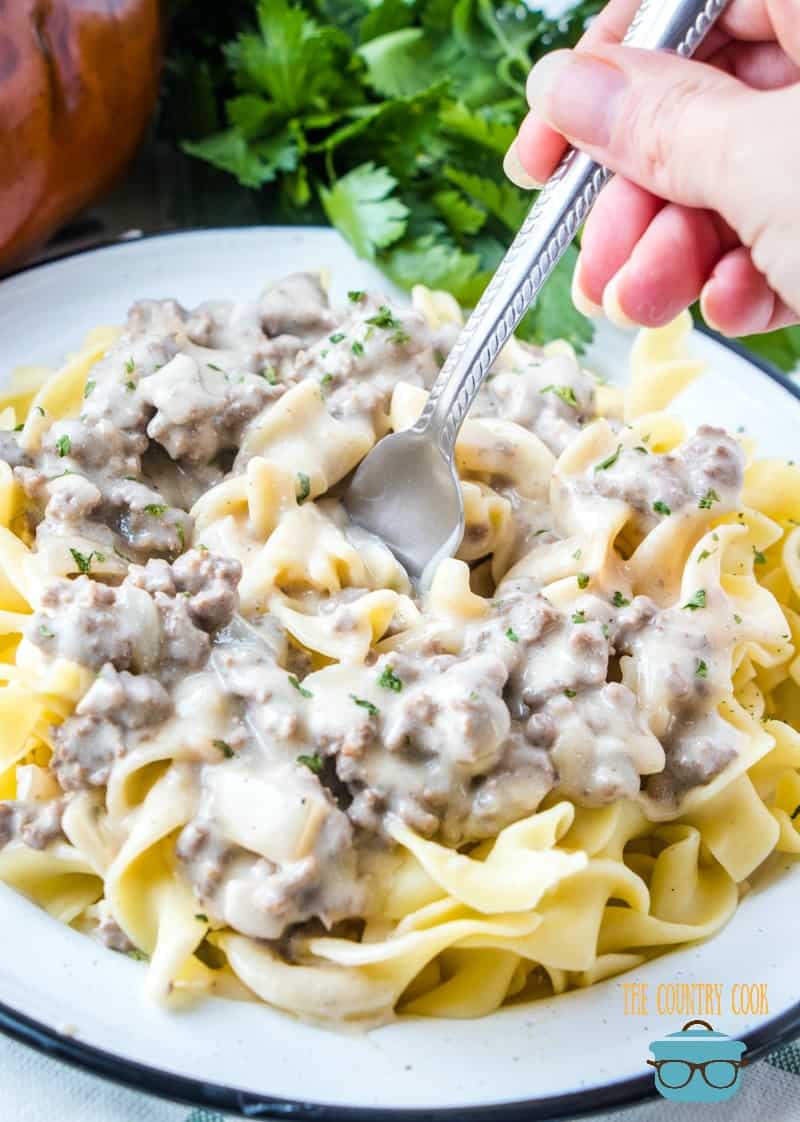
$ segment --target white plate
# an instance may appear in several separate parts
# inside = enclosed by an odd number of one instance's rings
[[[404,1020],[369,1034],[338,1033],[304,1025],[262,1006],[211,999],[177,1013],[150,1007],[142,997],[143,967],[60,925],[4,886],[0,886],[3,920],[0,965],[0,1027],[26,1041],[100,1073],[164,1095],[248,1113],[336,1119],[428,1118],[432,1109],[452,1108],[459,1118],[547,1118],[635,1100],[653,1091],[646,1062],[649,1041],[678,1029],[687,1016],[624,1016],[621,981],[649,982],[652,1006],[659,982],[724,983],[767,983],[770,1013],[756,1016],[723,1015],[715,1026],[761,1050],[800,1028],[795,927],[786,918],[796,913],[800,868],[786,859],[782,872],[747,896],[728,927],[712,940],[658,958],[623,978],[474,1021]],[[212,296],[253,297],[267,280],[296,269],[328,267],[336,300],[352,287],[389,286],[373,268],[356,259],[336,234],[329,230],[273,228],[215,231],[171,235],[99,250],[26,271],[0,284],[0,377],[20,363],[57,362],[92,325],[122,320],[131,301],[140,296],[174,297],[189,305]],[[766,452],[791,456],[796,452],[800,405],[795,392],[714,339],[694,334],[692,349],[709,360],[710,372],[681,397],[675,410],[691,423],[710,420],[734,429],[744,424]],[[610,377],[623,375],[629,338],[607,329],[599,333],[588,363]]]

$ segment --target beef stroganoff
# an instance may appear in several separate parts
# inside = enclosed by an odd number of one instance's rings
[[[184,989],[258,998],[303,1017],[375,1024],[397,1012],[462,1017],[611,977],[670,947],[713,935],[730,917],[752,874],[772,852],[800,853],[799,627],[800,471],[789,462],[755,460],[746,440],[708,423],[690,434],[663,409],[702,369],[686,352],[689,316],[637,338],[625,390],[600,384],[562,341],[539,348],[511,340],[481,391],[455,447],[467,521],[459,556],[440,563],[429,590],[419,596],[388,549],[350,523],[337,497],[344,479],[382,435],[411,426],[462,321],[451,297],[417,288],[412,307],[360,291],[334,309],[318,276],[292,274],[248,305],[214,301],[189,311],[170,299],[136,303],[122,329],[97,328],[59,371],[16,371],[0,412],[0,877],[61,919],[119,951],[148,959],[148,989],[158,999]]]

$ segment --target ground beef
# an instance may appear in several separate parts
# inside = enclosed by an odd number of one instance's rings
[[[271,385],[265,378],[249,373],[231,374],[207,364],[200,364],[188,355],[179,354],[157,373],[143,380],[140,391],[143,399],[154,407],[155,412],[147,427],[147,435],[163,447],[172,459],[193,463],[208,463],[222,449],[238,446],[244,426],[263,409],[266,404],[277,399],[284,391],[284,387]]]
[[[602,471],[593,471],[573,484],[579,492],[623,500],[638,513],[644,529],[654,526],[663,514],[654,510],[654,503],[663,504],[672,514],[687,507],[696,511],[707,509],[716,516],[736,507],[743,477],[744,454],[740,445],[722,429],[702,425],[693,437],[672,453],[655,455],[646,451],[644,445],[621,451],[614,463]],[[701,500],[708,504],[705,508],[699,506]]]
[[[260,311],[263,327],[270,336],[292,336],[300,338],[306,345],[333,329],[334,320],[328,305],[328,300],[317,273],[297,273],[288,276],[267,289],[260,300]]]
[[[129,668],[134,660],[137,621],[126,616],[120,606],[118,590],[83,575],[73,580],[58,580],[49,585],[43,593],[39,610],[32,617],[26,631],[27,638],[51,657],[60,657],[98,671],[107,662],[119,669]]]
[[[64,524],[78,525],[88,518],[96,511],[102,500],[102,493],[90,480],[78,474],[69,474],[50,481],[48,487],[50,498],[45,509],[44,518],[45,523],[57,522]]]
[[[13,468],[19,467],[29,463],[29,458],[20,447],[16,434],[6,430],[0,430],[0,460],[3,460]]]
[[[48,586],[42,597],[40,609],[33,615],[26,631],[27,638],[52,657],[62,657],[97,671],[108,662],[117,670],[147,671],[163,681],[170,681],[180,674],[204,665],[210,650],[209,632],[230,622],[237,605],[236,587],[242,571],[237,561],[214,557],[206,551],[190,551],[179,559],[178,569],[159,559],[152,559],[145,566],[131,565],[124,583],[116,589],[82,575],[74,580],[59,580]]]
[[[110,520],[132,551],[147,555],[163,553],[172,555],[180,554],[191,537],[193,520],[182,510],[165,504],[159,493],[142,483],[132,479],[121,479],[113,482],[107,490],[107,504],[113,513]]]
[[[209,631],[227,626],[238,607],[238,586],[242,573],[242,566],[237,560],[216,556],[204,550],[192,550],[173,562],[172,570],[177,590],[187,597],[187,605],[191,618],[197,626]]]
[[[150,676],[118,672],[109,664],[103,667],[95,682],[79,703],[74,714],[53,731],[54,749],[51,766],[62,788],[67,791],[106,784],[114,761],[124,756],[136,742],[141,731],[158,726],[171,715],[173,708],[171,699],[160,683]]]
[[[0,801],[0,849],[14,840],[19,840],[29,847],[38,850],[43,850],[55,841],[63,838],[61,823],[64,807],[63,801],[59,799],[44,803],[16,801]]]

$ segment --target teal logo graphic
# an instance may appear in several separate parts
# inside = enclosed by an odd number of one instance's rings
[[[744,1043],[715,1030],[707,1021],[693,1020],[686,1023],[681,1030],[649,1045],[653,1058],[646,1062],[655,1069],[655,1086],[659,1093],[667,1100],[699,1103],[721,1102],[731,1098],[739,1087],[741,1070],[747,1061],[743,1057],[746,1047]]]

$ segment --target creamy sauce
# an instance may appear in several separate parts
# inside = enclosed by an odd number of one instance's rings
[[[295,385],[316,383],[329,415],[373,441],[388,432],[390,395],[399,381],[424,389],[435,379],[447,333],[432,331],[417,312],[370,295],[354,293],[342,313],[332,310],[316,277],[300,274],[275,285],[254,304],[209,303],[189,312],[173,301],[143,301],[132,309],[124,335],[92,370],[79,416],[45,425],[40,436],[3,434],[0,452],[27,493],[30,540],[68,576],[50,583],[25,637],[48,663],[62,657],[96,675],[73,713],[53,733],[53,761],[31,773],[24,799],[0,804],[0,845],[18,842],[41,849],[59,838],[64,807],[83,791],[106,788],[123,762],[163,740],[184,760],[195,811],[176,842],[178,864],[209,921],[259,939],[283,941],[299,923],[335,924],[377,913],[381,881],[393,860],[386,815],[396,815],[419,833],[455,847],[482,840],[535,810],[551,791],[592,807],[628,797],[673,816],[682,794],[719,774],[742,751],[736,732],[716,714],[730,671],[732,636],[723,611],[702,613],[632,595],[603,579],[571,577],[570,596],[548,599],[537,566],[503,577],[516,561],[567,547],[567,537],[603,525],[621,509],[635,543],[667,518],[706,520],[737,507],[744,461],[738,443],[718,429],[704,428],[668,456],[632,445],[620,428],[617,454],[558,473],[553,489],[567,515],[515,477],[515,448],[498,437],[487,451],[488,470],[475,476],[510,520],[488,598],[469,619],[449,620],[424,599],[412,604],[408,580],[383,547],[364,538],[332,496],[312,504],[306,477],[295,520],[365,560],[360,583],[330,573],[328,591],[285,578],[271,605],[239,598],[242,563],[195,539],[191,505],[214,486],[245,473],[252,457],[246,442]],[[571,356],[517,344],[511,369],[506,363],[482,388],[472,415],[522,426],[556,456],[582,437],[595,415],[594,383]],[[363,638],[363,597],[390,583],[403,603],[383,629],[380,647]],[[355,652],[336,661],[310,653],[292,636],[291,612],[322,625],[333,649]],[[486,512],[469,523],[461,554],[477,565],[490,556],[495,525]],[[127,948],[125,937],[107,916],[100,935],[112,946]]]

